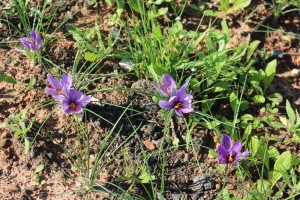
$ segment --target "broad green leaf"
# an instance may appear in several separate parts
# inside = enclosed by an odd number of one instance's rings
[[[172,141],[172,145],[178,147],[179,143],[180,142],[178,138],[177,137]]]
[[[248,101],[244,99],[242,99],[240,103],[240,110],[243,111],[247,110],[249,107]]]
[[[38,166],[34,172],[34,173],[38,173],[43,170],[44,170],[45,165],[43,164],[42,164]]]
[[[128,5],[129,3],[130,8],[136,12],[140,13],[141,12],[139,7],[141,6],[142,8],[143,4],[142,6],[140,2],[139,4],[139,0],[128,0]]]
[[[214,150],[213,149],[209,149],[209,155],[210,155],[214,158],[218,157],[218,153]]]
[[[282,176],[282,173],[277,171],[271,171],[269,174],[269,178],[271,181],[271,187],[272,189],[277,182]]]
[[[268,151],[269,155],[269,157],[273,158],[275,160],[278,158],[280,153],[279,152],[276,147],[272,146],[270,146]]]
[[[290,102],[287,100],[286,101],[286,108],[287,114],[289,118],[290,124],[293,125],[295,124],[296,116],[294,111],[291,106]]]
[[[272,60],[274,61],[269,62],[265,70],[265,74],[266,74],[264,81],[265,81],[264,84],[264,92],[265,92],[273,80],[273,79],[275,75],[276,70],[277,60]]]
[[[161,16],[166,14],[168,11],[168,7],[163,7],[165,8],[160,8],[157,12],[157,16]]]
[[[229,28],[228,27],[225,19],[224,17],[221,23],[223,33],[226,34],[227,38],[230,36]]]
[[[251,135],[252,129],[252,125],[253,124],[249,123],[244,132],[243,139],[244,140],[245,140]]]
[[[238,105],[238,101],[237,96],[235,92],[232,92],[230,95],[230,104],[232,109],[234,113],[237,111]]]
[[[181,31],[183,30],[183,26],[181,22],[180,21],[176,21],[172,26],[172,27],[169,28],[168,33],[171,34],[176,34]]]
[[[0,82],[4,81],[8,83],[14,84],[18,84],[19,82],[19,81],[9,76],[5,76],[7,75],[0,74]]]
[[[260,42],[261,41],[256,40],[252,42],[251,42],[248,47],[247,56],[247,61],[250,60],[250,59],[254,52],[257,48]]]
[[[279,116],[279,119],[282,124],[287,127],[288,126],[287,119],[285,116]]]
[[[265,101],[265,97],[261,95],[256,95],[252,98],[255,103],[264,103]]]
[[[206,38],[206,44],[208,48],[210,53],[213,54],[211,53],[217,52],[217,50],[214,43],[211,39],[212,38],[207,37],[209,38]]]
[[[150,180],[155,180],[155,176],[150,174],[149,172],[148,174],[146,167],[142,167],[142,171],[139,177],[138,177],[141,181],[141,183],[149,183]]]
[[[227,11],[230,12],[231,12],[239,10],[244,8],[250,5],[251,1],[252,0],[237,0],[233,3],[235,4]]]
[[[111,7],[113,7],[115,3],[115,0],[105,0],[106,3]]]
[[[47,181],[43,180],[40,182],[40,185],[44,185],[46,182]]]
[[[231,200],[231,197],[230,197],[228,189],[224,188],[221,193],[222,193],[222,198],[225,200]]]
[[[220,82],[218,83],[217,83],[212,86],[213,92],[220,92],[228,90],[230,87],[230,83],[228,82]]]
[[[268,149],[268,145],[264,140],[260,140],[259,143],[259,147],[257,151],[257,153],[261,159],[263,164],[264,164],[267,169],[269,170],[269,160]]]
[[[222,0],[220,1],[220,5],[219,9],[223,11],[227,12],[229,8],[229,0]]]
[[[18,137],[19,135],[23,134],[23,130],[19,130],[14,133],[14,137]]]
[[[7,128],[13,131],[22,131],[22,130],[15,126],[7,123],[5,122],[1,124],[0,123],[0,128]]]
[[[264,179],[261,179],[257,181],[257,189],[260,193],[265,194],[269,189],[270,184],[269,181],[268,181]]]
[[[149,73],[153,76],[151,77],[155,80],[153,81],[157,83],[159,82],[158,76],[153,67],[153,64],[151,64],[147,66]]]
[[[245,121],[254,120],[254,117],[250,114],[244,114],[241,118],[242,121]]]
[[[82,36],[82,32],[79,28],[75,26],[70,25],[66,27],[67,31],[72,35],[74,39],[78,42],[84,41],[84,38]]]
[[[125,0],[116,0],[117,6],[117,11],[116,12],[119,17],[121,17],[121,13],[122,14],[125,3]]]
[[[30,143],[27,137],[24,137],[25,143],[25,154],[28,154],[30,149]]]
[[[285,172],[291,168],[292,159],[291,157],[291,153],[290,151],[286,151],[282,153],[276,160],[274,166],[274,171],[283,172],[281,173]]]
[[[272,94],[268,96],[267,95],[267,99],[273,102],[276,102],[281,103],[283,100],[283,98],[281,94],[279,93],[276,93]]]
[[[85,52],[84,58],[87,62],[88,61],[92,62],[100,58],[100,55],[89,52],[87,52],[86,54]]]
[[[250,141],[250,154],[251,156],[255,156],[257,152],[259,145],[259,140],[257,136],[253,136]]]
[[[210,10],[206,10],[203,12],[204,16],[218,17],[220,13],[216,11]]]

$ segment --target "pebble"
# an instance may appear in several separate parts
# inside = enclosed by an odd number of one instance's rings
[[[47,153],[48,158],[51,159],[53,155],[50,151],[49,153]]]
[[[133,61],[129,59],[122,59],[119,63],[119,64],[121,68],[122,69],[126,71],[130,71],[131,70],[133,65]]]
[[[7,175],[7,173],[3,170],[0,171],[0,176],[3,177]]]
[[[207,190],[211,190],[213,187],[212,182],[208,182],[203,185],[206,191]]]
[[[7,187],[8,191],[13,192],[15,192],[20,191],[20,187],[17,185],[13,183],[12,184],[8,184]]]
[[[218,190],[222,189],[221,188],[221,185],[220,184],[216,184],[215,188]]]
[[[184,157],[183,161],[185,162],[188,162],[189,158],[189,157],[188,153],[186,153],[185,152]]]
[[[29,200],[29,197],[27,195],[23,195],[20,199],[21,200]]]
[[[227,186],[226,184],[226,189],[231,190],[233,190],[235,188],[233,184],[228,184]]]
[[[300,70],[296,69],[294,69],[291,71],[291,75],[294,77],[296,77],[300,75]]]
[[[19,162],[18,161],[14,161],[13,164],[15,166],[19,166]]]

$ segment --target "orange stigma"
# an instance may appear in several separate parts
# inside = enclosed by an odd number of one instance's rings
[[[70,105],[70,106],[72,109],[76,109],[76,104],[72,102]]]
[[[175,105],[175,109],[179,109],[180,108],[182,104],[180,103],[178,103]]]
[[[60,95],[62,94],[62,90],[57,90],[57,94]]]

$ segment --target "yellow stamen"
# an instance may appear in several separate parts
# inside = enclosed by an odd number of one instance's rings
[[[70,106],[72,109],[76,109],[76,104],[72,102],[70,105]]]
[[[228,162],[231,163],[233,162],[233,159],[231,155],[230,155],[228,159]]]
[[[175,106],[176,109],[179,109],[180,108],[182,104],[181,103],[177,103]]]

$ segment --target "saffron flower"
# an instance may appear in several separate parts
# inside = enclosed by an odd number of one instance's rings
[[[67,91],[71,88],[73,80],[72,81],[72,77],[67,74],[62,74],[62,77],[60,81],[55,77],[52,77],[54,76],[48,74],[47,77],[48,80],[50,84],[50,87],[45,88],[45,92],[51,95],[56,99],[60,100],[61,101],[64,99],[67,94]]]
[[[156,90],[160,91],[162,95],[166,97],[170,97],[175,96],[175,95],[177,91],[175,80],[169,75],[167,74],[163,74],[162,79],[162,81],[159,87],[156,83],[153,83],[153,87],[154,86]],[[188,80],[187,82],[178,90],[185,90],[188,84]]]
[[[249,156],[249,151],[245,151],[242,153],[241,154],[242,145],[239,141],[238,143],[237,141],[232,144],[232,140],[231,139],[228,135],[224,134],[223,133],[222,142],[220,146],[219,146],[217,150],[218,154],[218,159],[220,164],[235,164],[241,159],[247,156]]]
[[[67,95],[65,97],[62,101],[62,108],[65,114],[80,113],[84,112],[83,111],[83,107],[89,103],[91,98],[89,97],[91,96],[85,96],[82,92],[78,91],[77,91],[73,88],[72,88],[67,91]]]
[[[164,100],[160,100],[159,102],[159,106],[165,109],[171,110],[174,109],[176,114],[180,117],[183,117],[184,115],[185,114],[193,111],[193,107],[192,109],[191,104],[193,97],[193,96],[189,94],[186,94],[185,90],[186,86],[182,86],[175,94],[175,96],[172,96],[169,100],[169,101]]]
[[[36,52],[40,50],[42,46],[42,40],[40,35],[38,34],[33,30],[30,33],[30,39],[28,38],[20,38],[21,41],[24,46],[28,49],[32,51],[35,51]]]

